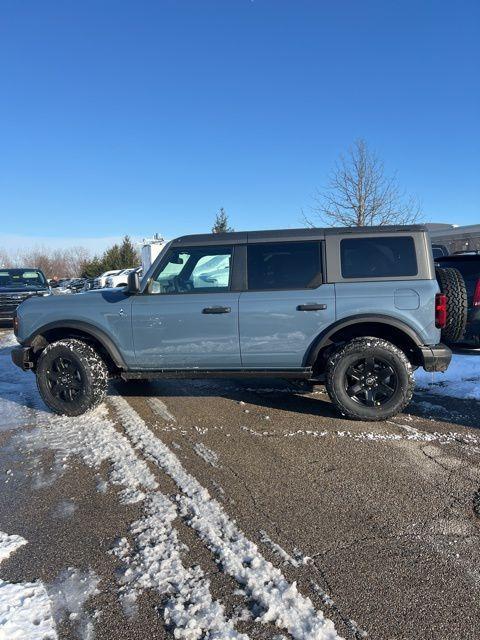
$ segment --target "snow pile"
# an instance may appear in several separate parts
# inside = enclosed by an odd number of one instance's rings
[[[316,611],[310,599],[299,593],[295,583],[289,584],[281,572],[263,557],[255,544],[251,542],[228,516],[220,505],[183,467],[180,461],[168,447],[152,433],[143,420],[124,398],[116,396],[110,399],[117,411],[125,430],[136,446],[143,451],[147,458],[155,463],[170,476],[182,492],[177,498],[181,513],[188,525],[197,531],[224,570],[241,584],[249,599],[258,604],[260,612],[256,620],[265,623],[273,623],[287,631],[295,640],[340,640],[332,621],[324,617],[322,611]]]
[[[415,373],[416,385],[417,389],[436,395],[453,397],[463,399],[469,399],[480,400],[480,356],[474,355],[453,355],[451,363],[446,372],[442,373],[429,373],[419,368]]]
[[[52,614],[51,602],[45,587],[41,582],[29,583],[9,583],[0,579],[0,639],[5,640],[57,640],[57,634]],[[0,562],[6,559],[17,549],[28,542],[25,539],[17,535],[10,536],[0,531]]]

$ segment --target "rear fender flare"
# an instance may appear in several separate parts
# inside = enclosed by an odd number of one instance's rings
[[[414,329],[402,321],[390,316],[365,314],[360,314],[339,320],[334,323],[317,336],[310,346],[305,355],[303,365],[305,367],[314,365],[320,352],[330,343],[332,336],[342,329],[365,323],[374,323],[388,326],[392,326],[404,333],[418,347],[422,346],[423,342]]]

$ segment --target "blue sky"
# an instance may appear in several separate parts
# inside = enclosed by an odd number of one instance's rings
[[[0,247],[3,234],[69,238],[116,236],[126,233],[139,237],[159,231],[169,238],[183,233],[208,231],[218,207],[225,207],[236,229],[300,226],[300,209],[308,210],[315,188],[323,185],[336,158],[355,138],[364,137],[407,191],[421,198],[425,220],[472,224],[480,221],[480,5],[477,1],[434,1],[210,0],[56,0],[3,0],[0,5]]]

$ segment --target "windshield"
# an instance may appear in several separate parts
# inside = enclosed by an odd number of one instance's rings
[[[0,269],[0,288],[47,288],[47,282],[42,272],[38,270],[14,269]]]

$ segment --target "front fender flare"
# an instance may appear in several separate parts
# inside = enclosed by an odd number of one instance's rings
[[[76,320],[63,320],[49,323],[38,328],[21,343],[25,346],[32,346],[36,338],[40,337],[52,330],[59,329],[69,329],[76,330],[91,336],[103,346],[116,366],[122,369],[129,369],[123,357],[112,338],[101,329],[87,322]]]

